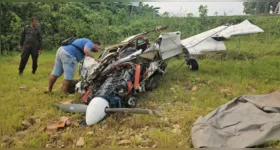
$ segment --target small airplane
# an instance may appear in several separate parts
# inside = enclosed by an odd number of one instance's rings
[[[186,58],[186,62],[191,70],[198,70],[198,64],[195,59],[190,57],[191,56],[201,55],[214,52],[226,51],[226,47],[224,41],[228,40],[231,36],[238,35],[244,35],[248,34],[261,33],[265,31],[257,26],[252,24],[247,20],[244,21],[235,25],[223,25],[215,28],[182,40],[180,38],[180,31],[161,34],[162,41],[161,48],[162,56],[164,60],[172,57],[179,54],[184,53]]]
[[[188,38],[181,40],[180,37],[180,31],[174,32],[162,33],[156,42],[152,43],[149,42],[147,35],[149,33],[166,29],[168,27],[158,27],[155,29],[129,37],[118,44],[106,47],[104,51],[100,56],[98,61],[87,56],[80,65],[80,70],[81,78],[75,87],[77,92],[81,94],[81,99],[84,104],[55,104],[54,106],[64,111],[78,113],[86,113],[86,121],[87,125],[92,125],[101,121],[111,113],[122,112],[144,114],[160,114],[161,112],[157,110],[152,110],[136,108],[138,93],[148,91],[157,87],[157,79],[166,73],[167,63],[164,61],[182,53],[184,53],[187,64],[191,70],[198,70],[198,62],[190,56],[212,52],[225,51],[226,49],[224,41],[234,35],[249,34],[264,32],[262,29],[252,24],[247,20],[246,20],[236,25],[224,25]]]

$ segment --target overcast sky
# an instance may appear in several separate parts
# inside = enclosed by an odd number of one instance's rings
[[[207,5],[208,7],[208,16],[213,16],[215,12],[218,12],[219,15],[223,15],[225,11],[227,14],[228,15],[243,15],[243,2],[145,2],[145,4],[153,5],[155,7],[161,7],[159,11],[161,13],[168,12],[171,14],[177,15],[181,16],[191,12],[192,13],[196,16],[198,16],[198,7],[201,5]]]

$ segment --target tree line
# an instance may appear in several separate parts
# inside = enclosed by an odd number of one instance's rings
[[[159,25],[169,25],[169,31],[179,31],[184,32],[183,37],[190,36],[222,24],[231,23],[238,23],[248,17],[245,16],[227,17],[206,17],[208,11],[206,6],[200,6],[198,9],[201,17],[197,18],[190,14],[186,14],[186,17],[169,17],[166,13],[160,15],[157,8],[140,2],[138,7],[133,6],[128,2],[59,2],[55,3],[41,2],[0,2],[1,24],[1,37],[1,55],[15,51],[17,48],[20,32],[22,28],[29,23],[29,19],[34,16],[39,17],[39,26],[43,34],[43,50],[51,50],[57,48],[62,40],[74,34],[78,37],[86,37],[93,40],[99,40],[104,45],[112,44],[122,40],[129,36],[152,29]],[[253,2],[244,2],[244,12],[255,14],[256,13],[267,12],[267,8],[262,10],[263,6],[253,4]],[[155,34],[150,37],[155,39],[159,34]],[[257,21],[259,20],[252,17],[251,21]],[[253,9],[253,7],[262,7],[258,9]],[[248,10],[259,10],[253,12]],[[269,7],[272,3],[268,3]]]

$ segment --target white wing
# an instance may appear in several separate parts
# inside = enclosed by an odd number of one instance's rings
[[[212,29],[196,35],[182,40],[180,42],[180,32],[173,32],[162,34],[161,33],[162,42],[160,48],[162,55],[163,59],[166,59],[182,53],[182,48],[179,46],[181,45],[185,46],[188,50],[190,55],[194,55],[206,53],[215,51],[225,51],[226,47],[223,41],[224,40],[228,39],[233,35],[251,34],[256,33],[264,32],[262,29],[257,26],[252,24],[247,20],[235,25],[225,26],[220,26],[216,28]],[[218,39],[220,40],[215,40]]]
[[[224,30],[223,30],[220,32],[215,36],[213,37],[223,37],[227,39],[231,38],[229,37],[233,35],[238,35],[251,34],[264,32],[264,30],[255,25],[252,24],[247,20],[244,21],[236,25],[229,26],[229,27]]]
[[[198,54],[216,51],[222,51],[226,50],[225,44],[221,40],[229,39],[232,35],[237,35],[252,34],[257,33],[264,32],[262,29],[257,26],[252,24],[247,20],[244,21],[235,25],[225,26],[221,26],[216,28],[199,34],[192,37],[190,37],[181,41],[183,46],[184,45],[187,49],[188,48],[190,54]],[[214,39],[219,39],[217,38],[221,39],[218,41]]]

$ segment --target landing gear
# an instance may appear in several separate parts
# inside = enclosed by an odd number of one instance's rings
[[[196,60],[197,59],[191,58],[190,59],[189,53],[187,49],[187,48],[182,45],[183,49],[183,51],[186,63],[189,67],[189,69],[193,71],[197,71],[199,68],[198,64]]]
[[[197,59],[191,58],[187,61],[187,65],[189,66],[189,69],[193,71],[197,71],[199,68],[198,64],[196,60]]]
[[[147,90],[145,91],[152,91],[153,89],[157,88],[158,83],[157,82],[155,78],[156,77],[152,77],[148,82],[145,89]]]

